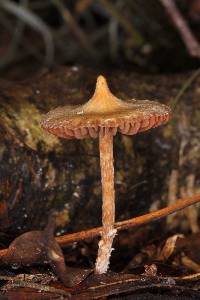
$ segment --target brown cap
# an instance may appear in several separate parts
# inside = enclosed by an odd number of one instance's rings
[[[114,96],[109,89],[106,80],[103,76],[98,76],[95,92],[91,99],[85,104],[76,106],[70,105],[59,107],[46,114],[42,122],[42,127],[49,132],[57,136],[69,139],[75,138],[80,139],[88,137],[96,138],[101,130],[108,131],[114,135],[118,132],[128,135],[133,135],[137,133],[160,125],[167,122],[170,117],[171,111],[169,107],[163,104],[157,102],[146,100],[134,100],[123,101]]]

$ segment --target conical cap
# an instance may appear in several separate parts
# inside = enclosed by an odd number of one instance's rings
[[[154,101],[144,100],[136,100],[134,99],[126,101],[121,100],[114,96],[111,92],[104,77],[100,75],[97,79],[96,89],[91,99],[83,105],[77,106],[67,105],[63,107],[59,107],[46,114],[42,122],[42,127],[49,132],[57,136],[69,139],[76,138],[80,139],[90,137],[94,138],[98,137],[100,130],[107,129],[114,135],[118,132],[128,135],[133,135],[139,132],[150,129],[150,128],[159,126],[165,123],[170,119],[171,111],[169,107],[163,104]]]

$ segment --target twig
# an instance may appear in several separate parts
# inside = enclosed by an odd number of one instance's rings
[[[134,29],[133,25],[128,21],[126,17],[124,17],[122,13],[116,7],[111,1],[105,0],[99,0],[99,1],[113,18],[125,29],[134,42],[135,45],[140,46],[143,42],[143,38],[138,31]]]
[[[179,211],[183,209],[196,203],[200,202],[200,194],[196,194],[196,195],[184,199],[180,199],[174,204],[162,209],[141,216],[118,222],[115,223],[115,227],[118,231],[130,228],[138,227],[145,224],[155,221],[159,219],[167,216],[171,214]],[[72,243],[87,239],[96,237],[101,235],[102,227],[96,227],[98,228],[93,228],[88,230],[82,231],[76,233],[68,234],[58,237],[56,237],[56,240],[62,248]],[[0,250],[0,258],[1,258],[6,254],[7,250],[8,249],[2,249],[4,250]]]
[[[45,292],[52,293],[60,295],[67,297],[70,297],[70,294],[64,290],[55,288],[50,286],[41,284],[22,281],[15,282],[11,283],[9,283],[5,284],[2,288],[1,286],[1,290],[6,291],[10,289],[17,288],[29,288],[38,290],[41,292]]]
[[[144,290],[155,289],[155,288],[159,290],[164,289],[170,290],[174,292],[179,290],[180,292],[187,291],[187,294],[191,294],[196,296],[196,300],[198,297],[198,292],[195,291],[199,289],[198,281],[197,283],[195,277],[190,280],[168,276],[164,277],[158,275],[154,276],[126,274],[114,273],[112,277],[107,275],[96,278],[93,282],[89,283],[86,288],[80,289],[74,293],[72,293],[72,299],[76,300],[93,299],[103,299],[113,295],[118,296],[127,293],[132,295],[133,292],[138,292]],[[134,299],[134,295],[131,297]]]
[[[0,62],[0,67],[6,66],[12,59],[14,54],[18,49],[19,44],[22,39],[23,34],[24,32],[25,26],[24,22],[20,19],[18,20],[17,21],[14,29],[14,33],[13,30],[13,25],[12,28],[12,32],[13,34],[8,51],[5,52],[7,52],[4,56],[1,63]],[[27,2],[27,0],[22,0],[19,5],[26,6]]]
[[[2,275],[0,275],[0,280],[3,281],[11,281],[12,283],[16,282],[27,281],[25,282],[39,283],[43,284],[45,280],[46,284],[48,282],[55,281],[56,277],[52,275],[36,273],[37,274],[20,274],[12,276]]]
[[[8,53],[7,53],[1,57],[0,66],[0,68],[7,67],[12,63],[18,63],[31,55],[32,56],[43,63],[44,61],[44,56],[41,54],[42,46],[37,47],[36,49],[32,43],[30,46],[30,44],[19,41],[21,50],[17,52],[17,55],[15,51],[15,56],[11,57],[11,56],[9,53],[10,50],[8,50]],[[13,22],[10,22],[10,18],[8,21],[8,18],[5,17],[4,11],[0,10],[0,26],[2,26],[3,25],[10,35],[13,35]],[[12,47],[12,44],[11,46],[8,47]],[[14,53],[14,51],[11,52]]]
[[[52,35],[49,29],[42,19],[32,12],[24,7],[10,0],[1,0],[0,3],[0,7],[4,9],[15,16],[20,19],[34,29],[42,34],[45,43],[46,51],[46,55],[45,59],[47,64],[51,64],[53,62],[54,54],[54,47]]]
[[[129,219],[124,221],[118,222],[115,223],[115,228],[118,230],[122,230],[126,229],[140,226],[151,222],[167,216],[180,210],[194,204],[198,202],[200,202],[200,194],[199,194],[183,199],[179,199],[176,203],[165,208],[137,217]],[[100,235],[101,233],[102,227],[99,227],[95,228],[70,234],[67,234],[56,238],[57,242],[59,243],[61,247],[64,247],[69,244],[75,242],[86,239],[95,237]],[[0,254],[1,256],[1,251]]]
[[[189,28],[187,23],[186,21],[177,8],[174,2],[174,0],[160,0],[160,1],[165,8],[173,23],[179,32],[185,45],[189,52],[191,56],[195,57],[200,58],[200,45],[193,34]]]
[[[78,39],[83,48],[87,50],[90,55],[95,56],[95,51],[89,40],[85,34],[78,25],[70,12],[64,4],[59,0],[51,0],[54,5],[56,6],[60,13],[63,19]]]
[[[175,110],[177,104],[185,92],[190,86],[193,82],[200,74],[200,68],[198,69],[185,81],[183,85],[180,89],[178,93],[175,98],[170,101],[170,107],[173,109],[171,110]]]

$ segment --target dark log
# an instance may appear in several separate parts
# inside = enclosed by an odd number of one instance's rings
[[[91,70],[77,67],[56,69],[51,72],[45,71],[33,78],[20,83],[0,82],[0,212],[0,231],[11,235],[11,239],[25,231],[43,228],[46,223],[49,212],[53,209],[64,210],[59,220],[60,226],[64,226],[69,231],[81,230],[101,224],[101,191],[98,146],[98,140],[63,140],[47,134],[39,127],[42,114],[59,105],[81,103],[87,100],[93,93],[97,74]],[[133,137],[117,135],[114,146],[117,220],[122,220],[145,213],[173,202],[176,198],[197,193],[200,188],[200,172],[199,168],[200,156],[199,131],[200,123],[200,116],[199,87],[200,79],[197,75],[180,99],[173,114],[173,118],[168,125],[145,132]],[[135,98],[157,100],[167,104],[174,99],[191,74],[180,74],[156,76],[117,71],[111,74],[106,74],[113,92],[122,98]],[[198,229],[196,209],[184,216],[168,219],[169,226],[177,226],[185,228],[191,227],[193,231]],[[189,222],[182,222],[183,218]]]

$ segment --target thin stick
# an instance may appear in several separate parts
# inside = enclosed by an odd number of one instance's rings
[[[198,77],[200,74],[200,68],[196,69],[198,70],[195,70],[192,74],[183,84],[175,97],[176,98],[174,98],[170,101],[169,106],[173,109],[171,110],[175,110],[175,109],[179,101],[186,91],[191,85]]]
[[[67,297],[67,298],[64,299],[68,299],[70,298],[70,294],[64,290],[52,287],[47,285],[36,283],[21,281],[20,281],[13,282],[5,284],[2,288],[1,286],[1,290],[5,291],[18,288],[28,288],[38,290],[41,292],[46,292],[56,294]]]
[[[83,48],[88,51],[88,53],[94,57],[96,54],[92,44],[91,43],[91,42],[88,38],[88,37],[84,32],[79,26],[76,22],[74,18],[70,12],[64,4],[59,0],[51,0],[54,5],[56,6],[60,13],[63,19],[70,28],[79,41]]]
[[[52,63],[54,58],[54,47],[53,38],[51,32],[46,24],[40,17],[29,10],[25,7],[22,7],[21,5],[9,0],[1,0],[0,3],[0,7],[12,14],[23,21],[23,22],[27,24],[32,28],[33,28],[37,31],[42,34],[43,38],[45,44],[46,52],[45,60],[48,65]]]
[[[114,4],[111,1],[107,0],[99,0],[99,1],[108,12],[115,21],[117,22],[125,29],[132,39],[133,42],[134,40],[135,45],[139,46],[142,45],[143,41],[143,37],[141,35],[133,26],[127,19],[127,18],[123,16],[123,12],[118,10]]]
[[[130,228],[138,227],[145,224],[152,222],[167,216],[171,214],[179,211],[187,207],[195,204],[196,203],[200,202],[200,193],[191,197],[180,199],[174,204],[162,209],[137,217],[129,219],[124,221],[118,222],[115,223],[115,227],[118,231]],[[80,241],[87,239],[90,239],[98,236],[101,235],[102,229],[102,227],[96,227],[98,228],[93,228],[88,230],[82,231],[76,233],[68,234],[59,237],[55,237],[60,246],[64,248],[65,247],[72,243]],[[0,258],[1,258],[6,254],[7,250],[8,249],[2,249],[4,250],[0,250]]]
[[[191,56],[195,57],[200,58],[200,45],[193,34],[189,28],[187,23],[186,21],[177,8],[174,2],[174,0],[160,0],[160,1],[165,8],[172,21],[179,32],[185,45],[189,52]]]
[[[174,204],[162,209],[137,217],[129,219],[124,221],[118,222],[115,223],[115,227],[118,231],[121,230],[137,227],[154,221],[167,216],[171,214],[179,211],[183,209],[196,203],[200,202],[200,193],[191,197],[180,199],[175,203]],[[88,230],[77,232],[78,233],[67,234],[56,238],[57,242],[59,243],[61,247],[65,247],[71,243],[76,242],[90,238],[92,238],[96,237],[100,235],[102,231],[102,227],[96,227],[98,228],[93,228]]]

